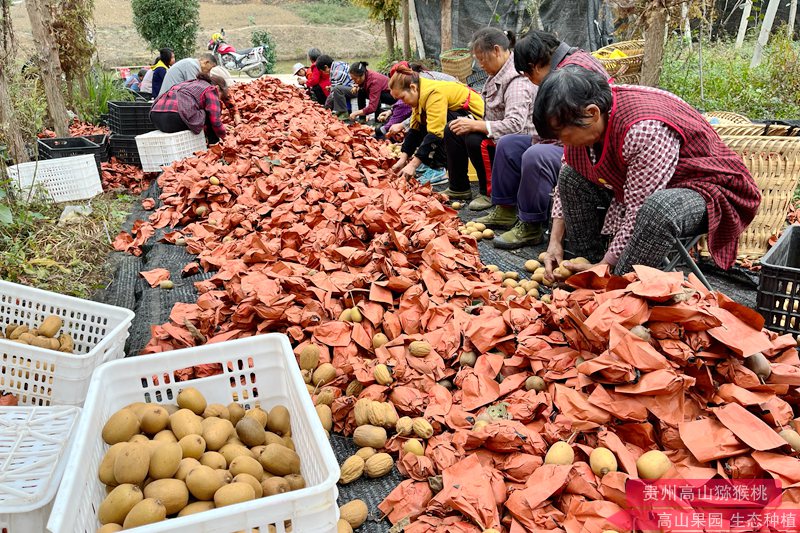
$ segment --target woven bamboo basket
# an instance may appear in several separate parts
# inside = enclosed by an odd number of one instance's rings
[[[732,112],[720,111],[713,111],[704,113],[704,116],[708,118],[716,118],[727,122],[731,124],[739,124],[746,125],[753,124],[751,120],[745,116],[737,113]]]
[[[449,74],[457,78],[462,82],[466,83],[467,77],[472,74],[472,70],[473,58],[470,49],[459,48],[446,51],[440,55],[440,61],[442,68],[442,72]]]
[[[593,54],[604,67],[611,77],[628,76],[639,73],[641,70],[644,52],[644,40],[632,40],[611,44],[599,49]],[[623,53],[628,57],[609,59],[603,58],[602,55],[615,51],[615,49]]]
[[[736,136],[800,136],[800,129],[784,125],[780,125],[770,124],[772,125],[756,124],[743,125],[735,124],[725,124],[719,125],[712,125],[719,135]]]
[[[752,136],[723,136],[722,140],[741,157],[752,175],[762,194],[762,200],[756,216],[740,238],[738,253],[740,257],[759,258],[767,251],[769,238],[784,227],[787,210],[800,179],[800,137]]]
[[[618,76],[614,78],[614,83],[620,85],[624,84],[625,85],[639,85],[641,81],[641,73],[634,74],[627,74],[622,76]]]

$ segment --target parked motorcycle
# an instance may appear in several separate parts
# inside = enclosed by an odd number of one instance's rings
[[[220,32],[213,34],[208,44],[208,48],[215,56],[219,64],[229,70],[238,70],[245,73],[252,78],[257,78],[263,75],[267,72],[267,62],[265,56],[265,50],[263,45],[237,51],[234,47],[225,41],[225,33],[223,28]]]

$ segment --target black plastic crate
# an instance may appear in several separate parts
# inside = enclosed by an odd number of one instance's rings
[[[82,155],[94,155],[97,165],[100,172],[104,148],[86,137],[67,137],[65,138],[46,138],[38,139],[39,154],[41,159],[52,159]]]
[[[110,141],[111,156],[123,163],[135,165],[141,167],[141,161],[136,143],[135,136],[129,135],[125,135],[111,134]]]
[[[143,134],[156,129],[153,125],[149,115],[152,105],[150,102],[112,102],[108,102],[109,110],[108,126],[114,134],[133,136]]]
[[[757,296],[757,309],[765,319],[765,328],[780,333],[789,333],[800,336],[800,225],[788,226],[778,241],[762,258],[759,284]]]
[[[98,145],[101,149],[100,153],[101,157],[101,161],[105,162],[109,160],[109,134],[94,134],[92,135],[87,135],[81,136]]]

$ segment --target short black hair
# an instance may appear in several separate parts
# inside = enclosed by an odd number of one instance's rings
[[[205,60],[210,62],[214,65],[218,65],[217,59],[215,55],[211,53],[203,53],[198,57],[202,60]]]
[[[539,67],[543,67],[550,64],[553,54],[561,42],[557,37],[549,33],[537,30],[532,30],[521,39],[514,45],[514,57],[515,69],[519,72],[529,74],[533,73],[534,68]]]
[[[552,72],[546,77],[539,89],[534,103],[533,120],[538,134],[543,138],[556,139],[560,130],[568,126],[586,126],[586,108],[594,103],[604,115],[611,111],[613,99],[611,88],[605,76],[576,65],[569,65]]]
[[[321,51],[318,48],[314,47],[308,50],[307,55],[309,59],[313,62],[317,62],[315,61],[322,55]]]
[[[492,27],[486,27],[480,29],[473,33],[469,48],[474,51],[478,51],[485,53],[492,51],[494,46],[498,46],[504,50],[512,49],[515,45],[516,38],[514,33],[510,30],[505,31]]]
[[[326,67],[330,68],[332,66],[333,60],[331,56],[325,54],[321,54],[317,59],[315,63],[317,68],[322,70]]]

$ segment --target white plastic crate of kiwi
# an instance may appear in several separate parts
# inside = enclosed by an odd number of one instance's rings
[[[8,340],[41,348],[53,350],[71,354],[74,353],[74,343],[70,334],[66,332],[60,332],[63,325],[62,319],[55,315],[49,315],[36,327],[31,328],[27,325],[23,325],[15,323],[6,325],[4,332],[0,329],[0,338],[4,338]]]
[[[134,403],[114,413],[106,422],[102,431],[102,440],[110,446],[100,464],[98,475],[109,491],[97,512],[101,527],[97,533],[109,533],[300,489],[306,486],[300,471],[300,461],[291,437],[290,413],[286,407],[278,405],[267,411],[257,407],[246,410],[237,403],[210,405],[197,389],[188,386],[179,393],[176,405]]]

